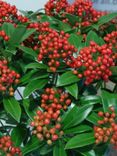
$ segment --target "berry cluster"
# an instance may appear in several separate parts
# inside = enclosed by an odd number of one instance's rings
[[[7,156],[16,156],[14,155],[22,156],[22,154],[20,148],[16,147],[13,146],[13,143],[10,136],[4,136],[0,138],[0,151],[1,151]]]
[[[63,18],[63,22],[64,22],[68,23],[72,25],[72,22],[71,24],[68,18],[66,18],[66,12],[68,15],[68,13],[76,16],[80,16],[81,18],[81,20],[74,25],[74,27],[83,26],[87,26],[91,25],[91,23],[97,22],[97,21],[101,16],[105,14],[104,12],[98,11],[93,8],[93,5],[91,1],[89,0],[75,0],[75,2],[71,4],[69,4],[67,0],[61,0],[63,1],[57,0],[49,0],[45,6],[45,10],[46,14],[50,16],[54,16],[58,14],[58,13],[61,14],[62,18]]]
[[[15,6],[11,6],[11,5],[1,0],[0,1],[0,23],[7,22],[9,21],[11,16],[16,16],[17,14],[17,10]]]
[[[1,37],[6,41],[8,41],[9,40],[9,36],[7,36],[4,30],[1,30],[0,33],[0,37]]]
[[[61,60],[65,62],[66,62],[69,57],[70,59],[70,57],[73,53],[77,51],[74,46],[69,44],[68,40],[69,36],[69,34],[66,34],[62,31],[59,33],[54,30],[53,30],[49,28],[47,29],[46,27],[46,32],[48,32],[48,33],[43,35],[39,35],[39,40],[41,41],[39,54],[38,56],[38,60],[41,61],[45,58],[47,58],[49,68],[50,67],[51,72],[56,72],[57,69],[60,65]]]
[[[65,10],[68,5],[68,4],[67,0],[50,0],[46,3],[45,7],[45,11],[47,15],[52,16],[59,14],[57,13],[62,13],[64,10],[65,12]]]
[[[108,141],[115,146],[117,146],[117,125],[115,121],[116,116],[115,112],[114,107],[110,107],[109,110],[110,108],[110,112],[108,112],[104,113],[100,111],[98,114],[98,116],[102,118],[102,119],[98,121],[99,126],[95,126],[94,129],[96,141],[96,144],[102,143],[102,142],[106,143]]]
[[[46,89],[44,94],[42,94],[41,107],[47,111],[49,111],[50,108],[53,112],[55,112],[55,114],[54,114],[53,114],[53,118],[56,119],[57,117],[54,118],[54,115],[57,116],[56,115],[56,111],[63,109],[66,110],[67,108],[71,103],[71,101],[69,97],[68,93],[61,92],[63,91],[59,89],[60,90],[55,90],[52,88],[48,88]]]
[[[28,18],[24,16],[20,15],[19,16],[17,10],[16,6],[13,6],[9,4],[8,3],[3,1],[4,0],[0,0],[0,25],[1,25],[5,22],[13,23],[15,26],[17,23],[18,22],[24,23],[28,21]]]
[[[117,31],[113,31],[109,34],[107,34],[104,38],[104,39],[109,45],[110,46],[114,47],[116,50],[117,52]]]
[[[20,75],[18,74],[13,70],[11,70],[9,69],[7,60],[0,60],[0,93],[1,91],[4,95],[6,93],[10,95],[11,96],[13,96],[14,92],[14,89],[12,87],[13,84],[18,84],[19,82]]]
[[[42,107],[44,111],[39,110],[38,109],[37,114],[34,118],[34,121],[30,125],[34,127],[33,134],[34,134],[41,140],[46,140],[47,142],[47,144],[51,145],[53,141],[55,141],[63,135],[63,131],[61,129],[61,125],[60,110],[63,109],[67,109],[67,107],[71,104],[71,100],[69,98],[67,93],[64,93],[60,90],[56,90],[52,88],[47,88],[46,87],[44,95],[43,93],[41,97],[42,98],[41,103],[41,107]]]
[[[72,72],[77,75],[78,75],[79,78],[85,77],[86,78],[85,83],[87,85],[91,83],[96,80],[103,79],[105,81],[107,81],[111,75],[112,74],[110,68],[110,67],[115,65],[115,57],[112,50],[112,47],[109,47],[108,44],[105,44],[101,46],[97,45],[95,42],[91,41],[90,44],[90,46],[86,47],[85,47],[82,49],[81,49],[77,58],[72,57],[72,61],[71,64],[68,60],[67,64],[71,66],[73,68],[75,68],[76,69]],[[77,70],[78,68],[78,72]]]
[[[85,0],[75,0],[75,2],[71,5],[66,8],[66,12],[72,14],[79,16],[82,16],[84,12],[88,12],[92,7],[92,2],[88,0],[83,1]]]
[[[21,15],[17,15],[16,18],[16,19],[22,23],[25,23],[29,21],[30,20],[26,17]]]

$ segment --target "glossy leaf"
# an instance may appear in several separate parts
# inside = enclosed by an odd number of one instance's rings
[[[69,71],[67,72],[66,72],[59,77],[57,84],[57,86],[63,86],[70,85],[71,84],[79,81],[79,78],[75,75],[71,72],[73,71]]]
[[[40,140],[36,137],[32,137],[29,141],[22,149],[23,156],[24,155],[25,155],[31,152],[36,150],[37,149],[41,146],[43,145],[43,143],[39,141]]]
[[[88,96],[84,96],[80,98],[80,103],[84,105],[91,105],[101,103],[101,99],[100,96],[94,95],[90,95]]]
[[[68,40],[70,44],[74,45],[76,48],[80,48],[81,46],[82,36],[79,36],[75,34],[71,34]]]
[[[78,87],[77,83],[73,83],[75,84],[72,84],[68,86],[65,87],[68,92],[69,93],[75,98],[77,99],[78,97]]]
[[[73,106],[73,108],[71,108],[67,111],[69,112],[66,112],[64,116],[63,115],[62,124],[64,125],[68,125],[70,121],[74,119],[74,115],[75,117],[78,111],[78,107],[77,106]]]
[[[36,30],[37,29],[27,29],[24,34],[21,40],[22,41],[23,41],[33,34]]]
[[[20,25],[16,27],[11,37],[10,36],[10,40],[8,42],[11,47],[15,47],[19,45],[21,43],[22,39],[22,38],[24,35],[26,31],[26,27],[22,25]],[[16,35],[17,35],[17,36],[16,37]]]
[[[21,77],[20,82],[22,84],[28,83],[29,82],[31,77],[32,77],[35,72],[38,72],[36,70],[32,70],[30,71],[23,76]]]
[[[37,79],[35,80],[34,80],[30,82],[29,83],[26,87],[23,94],[24,96],[24,98],[28,96],[33,92],[36,90],[41,89],[47,84],[48,80],[49,79]]]
[[[29,99],[24,99],[23,102],[23,106],[25,110],[25,111],[30,119],[31,120],[33,120],[33,118],[35,115],[35,111],[34,110],[30,110],[30,103]]]
[[[68,141],[65,147],[65,149],[72,149],[82,147],[93,144],[94,143],[95,143],[94,133],[90,132],[91,133],[87,133],[79,134],[72,138]]]
[[[86,152],[82,152],[81,154],[84,156],[96,156],[96,154],[94,150],[93,150]]]
[[[79,126],[74,127],[70,128],[69,128],[65,130],[64,131],[65,134],[73,134],[82,133],[87,131],[91,131],[92,129],[90,126],[86,125],[81,125]]]
[[[39,151],[40,155],[45,155],[50,153],[53,149],[53,147],[46,144],[44,144]]]
[[[98,120],[102,119],[103,118],[99,117],[97,113],[93,112],[86,118],[88,119],[85,119],[95,125],[98,125]]]
[[[18,122],[20,122],[21,113],[21,109],[20,105],[18,101],[16,101],[14,97],[9,97],[11,98],[4,98],[3,101],[4,107],[7,113],[8,113]]]
[[[13,33],[15,29],[13,25],[14,24],[8,23],[3,23],[2,28],[2,30],[4,30],[6,34],[10,37]]]
[[[74,25],[77,23],[75,22],[79,22],[79,17],[71,14],[67,14],[67,12],[65,16],[69,19],[69,22]]]
[[[94,28],[98,30],[100,26],[104,24],[109,22],[110,21],[114,18],[117,17],[117,13],[115,12],[111,13],[110,13],[100,17],[97,23],[93,25]]]
[[[95,32],[91,30],[91,32],[90,30],[88,34],[87,35],[86,42],[86,46],[89,46],[90,45],[90,41],[93,41],[100,45],[104,44],[104,41],[99,37],[101,36],[98,36]]]
[[[27,54],[28,54],[34,57],[38,57],[37,56],[36,52],[32,49],[27,47],[21,46],[18,47],[18,48]]]
[[[105,112],[109,110],[109,107],[113,105],[114,106],[116,107],[117,101],[117,94],[106,92],[108,91],[102,90],[101,96],[102,100],[103,108]]]
[[[66,32],[66,31],[70,31],[71,29],[70,25],[69,25],[66,23],[59,21],[58,22],[58,27],[60,31],[62,30]]]
[[[54,146],[53,151],[53,156],[67,156],[67,154],[65,150],[64,149],[64,145],[60,140],[59,143]]]
[[[31,63],[25,66],[25,70],[30,69],[47,69],[47,66],[45,64],[39,63]]]
[[[26,128],[25,130],[22,126],[18,126],[14,128],[11,133],[11,137],[13,142],[15,146],[20,146],[23,141],[25,138],[26,132]]]
[[[83,106],[79,108],[78,108],[75,114],[73,114],[72,118],[69,118],[68,116],[68,120],[67,118],[67,117],[65,118],[69,121],[66,121],[68,122],[64,123],[64,125],[63,129],[67,129],[71,127],[75,126],[79,124],[83,121],[84,121],[91,111],[93,107],[92,105],[90,106],[91,105],[86,106],[88,105],[84,106]]]

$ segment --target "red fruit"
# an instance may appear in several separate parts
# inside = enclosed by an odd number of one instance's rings
[[[49,119],[45,119],[44,124],[46,125],[50,124],[50,120]]]
[[[58,139],[58,135],[55,134],[52,136],[52,140],[55,141]]]
[[[55,128],[51,128],[49,132],[52,134],[55,134],[55,130],[56,132]]]
[[[113,126],[114,131],[117,131],[117,124],[115,126],[114,124],[114,128]]]
[[[104,113],[100,111],[99,113],[98,111],[98,116],[103,117],[104,115]]]
[[[55,127],[56,129],[60,129],[61,127],[61,125],[60,124],[56,124]]]
[[[38,126],[37,129],[38,132],[40,132],[44,129],[40,126]]]
[[[68,105],[72,104],[71,103],[71,100],[69,99],[67,99],[65,103]]]

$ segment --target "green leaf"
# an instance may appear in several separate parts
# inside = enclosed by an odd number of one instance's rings
[[[72,149],[82,147],[93,144],[94,143],[95,143],[94,133],[90,132],[90,133],[79,134],[74,137],[68,141],[65,147],[65,149]]]
[[[42,146],[43,143],[39,141],[39,139],[37,137],[33,136],[30,140],[22,149],[23,156],[24,155],[25,155],[31,152],[36,150],[37,149]]]
[[[57,86],[63,86],[70,85],[71,84],[79,81],[79,78],[75,75],[71,72],[73,71],[69,71],[67,72],[66,72],[59,77],[57,84]]]
[[[48,68],[45,64],[41,63],[31,63],[25,66],[25,70],[27,71],[27,69],[47,69]]]
[[[22,42],[30,36],[37,30],[35,29],[27,29],[24,34],[21,40]]]
[[[16,100],[14,97],[9,97],[11,98],[4,98],[3,101],[4,107],[7,113],[8,113],[18,122],[20,122],[21,112],[21,108],[19,102],[17,101]]]
[[[67,111],[63,117],[62,122],[63,125],[68,125],[70,121],[74,119],[74,115],[75,117],[78,111],[78,107],[76,106],[74,106],[74,107]]]
[[[113,66],[109,69],[111,69],[112,73],[113,76],[117,76],[117,66]]]
[[[90,126],[86,125],[81,125],[79,126],[74,127],[70,128],[69,128],[65,130],[64,131],[65,134],[73,134],[82,133],[87,131],[91,131],[92,129]]]
[[[65,150],[64,151],[64,146],[62,142],[60,140],[59,143],[54,146],[53,152],[53,156],[67,156],[67,154]]]
[[[14,24],[8,23],[3,23],[2,27],[2,31],[3,29],[8,36],[12,36],[13,33],[15,29],[13,25]]]
[[[30,103],[29,99],[24,99],[23,102],[23,106],[25,110],[25,111],[30,119],[33,120],[33,118],[35,115],[35,111],[34,110],[30,110],[29,107],[30,107]]]
[[[66,23],[59,21],[58,22],[58,27],[60,31],[62,31],[60,30],[67,32],[65,31],[70,31],[71,29],[70,25],[69,25]]]
[[[53,148],[51,148],[53,147],[48,145],[48,144],[46,144],[42,146],[39,152],[41,156],[42,155],[46,155],[51,152]]]
[[[22,37],[23,37],[26,31],[26,27],[22,25],[20,25],[16,27],[11,37],[10,36],[10,41],[9,39],[8,43],[11,47],[15,47],[19,45],[22,41]]]
[[[71,14],[67,14],[64,16],[68,17],[66,18],[70,20],[68,21],[73,25],[75,25],[77,21],[78,23],[80,19],[78,16],[76,16]]]
[[[27,47],[21,46],[18,47],[18,48],[27,54],[28,54],[36,58],[37,58],[37,56],[36,52],[32,49]]]
[[[98,114],[94,112],[93,112],[85,119],[95,125],[98,125],[98,120],[101,120],[102,118],[98,116]]]
[[[30,82],[29,83],[26,87],[23,94],[24,96],[24,98],[28,96],[33,92],[38,89],[41,89],[47,84],[48,80],[49,79],[37,79],[35,80],[34,80]]]
[[[68,40],[70,44],[74,45],[77,49],[81,47],[82,36],[74,34],[71,34]]]
[[[68,86],[65,87],[68,92],[74,97],[77,99],[78,99],[78,87],[77,83],[73,83],[75,84],[72,84]]]
[[[94,95],[90,95],[88,96],[84,96],[80,98],[80,103],[84,105],[91,105],[101,103],[101,99],[100,96]]]
[[[71,119],[70,118],[66,119],[70,121],[66,123],[64,123],[64,125],[63,129],[67,129],[71,127],[75,126],[79,124],[86,119],[89,114],[91,111],[93,107],[92,105],[87,105],[83,106],[77,109],[79,110],[75,112],[77,113],[73,114],[73,115]]]
[[[32,77],[35,72],[38,72],[35,70],[31,70],[31,71],[27,73],[23,76],[21,77],[20,82],[20,83],[24,84],[29,82],[31,77]]]
[[[112,19],[117,17],[117,13],[115,12],[111,13],[110,13],[106,15],[100,17],[97,23],[91,26],[94,28],[98,30],[99,27],[104,24],[107,23],[112,20]]]
[[[86,46],[89,46],[90,45],[90,41],[93,41],[100,45],[101,45],[105,43],[103,39],[97,35],[94,31],[90,30],[92,31],[88,31],[90,32],[87,34],[86,42]]]
[[[95,151],[93,150],[90,151],[81,153],[83,156],[96,156]]]
[[[117,94],[113,93],[110,93],[104,90],[103,89],[101,95],[102,101],[104,112],[107,112],[108,111],[110,106],[115,106],[116,109],[117,99]]]
[[[26,132],[26,128],[25,130],[22,126],[18,126],[16,127],[12,130],[11,135],[12,140],[15,145],[16,146],[20,146],[23,141],[25,138]]]

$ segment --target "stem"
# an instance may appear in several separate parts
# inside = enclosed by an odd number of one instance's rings
[[[54,84],[56,87],[58,77],[58,73],[55,73]]]

